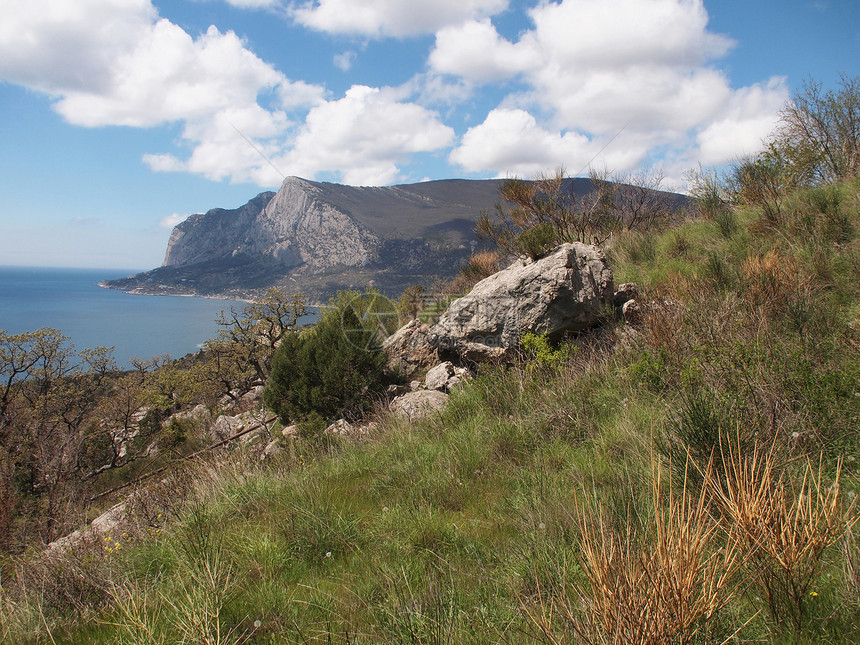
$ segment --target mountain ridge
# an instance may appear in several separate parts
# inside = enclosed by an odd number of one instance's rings
[[[393,295],[416,282],[429,286],[435,281],[451,277],[479,243],[472,228],[483,210],[490,210],[498,200],[499,180],[449,179],[382,187],[360,187],[288,177],[277,192],[264,191],[236,209],[217,208],[191,216],[173,228],[161,267],[121,279],[105,281],[102,286],[134,293],[252,299],[270,287],[279,287],[287,291],[304,291],[311,301],[322,302],[339,289],[371,285]]]

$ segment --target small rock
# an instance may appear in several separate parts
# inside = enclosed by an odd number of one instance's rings
[[[279,439],[274,439],[268,443],[264,449],[261,456],[261,460],[265,460],[274,456],[281,453],[283,450],[278,440]]]
[[[644,310],[637,300],[628,300],[621,306],[622,315],[626,324],[633,325],[640,324],[644,319]]]
[[[425,378],[425,385],[428,390],[438,390],[443,391],[446,389],[448,381],[455,373],[453,363],[446,361],[429,370]]]
[[[413,422],[427,415],[442,409],[449,399],[448,395],[437,390],[421,390],[412,392],[406,394],[393,400],[389,406],[390,410],[395,414]]]
[[[222,441],[232,436],[237,433],[242,424],[238,417],[224,415],[220,415],[210,429],[210,433],[215,440]]]
[[[411,391],[410,386],[392,384],[387,387],[386,393],[389,399],[392,399],[396,397]]]
[[[634,283],[622,283],[617,289],[613,297],[613,304],[616,308],[621,307],[628,301],[639,298],[639,291],[637,285]]]
[[[354,429],[350,423],[343,419],[339,419],[330,425],[325,429],[324,434],[329,435],[338,435],[343,436],[351,434]]]
[[[282,431],[283,436],[287,437],[296,436],[298,432],[298,427],[295,425],[290,425],[283,428]]]

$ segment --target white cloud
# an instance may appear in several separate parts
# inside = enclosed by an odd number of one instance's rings
[[[229,4],[241,9],[259,9],[282,6],[281,0],[224,0]]]
[[[7,7],[0,22],[0,78],[52,94],[81,90],[96,90],[110,85],[112,78],[111,65],[118,56],[129,50],[129,38],[137,43],[140,33],[148,31],[158,15],[149,0],[34,0],[15,3],[14,9]]]
[[[592,141],[598,149],[617,136],[595,163],[620,163],[623,172],[655,153],[678,159],[692,159],[698,151],[712,163],[731,160],[730,150],[752,152],[761,146],[748,147],[768,134],[778,109],[788,96],[785,83],[777,79],[760,86],[733,89],[726,75],[710,64],[730,50],[734,41],[707,30],[708,17],[701,0],[562,0],[538,3],[529,13],[534,27],[512,42],[502,37],[489,20],[474,21],[440,30],[428,61],[431,72],[460,78],[475,84],[512,79],[526,88],[501,102],[504,109],[527,109],[532,114],[546,115],[543,123],[534,122],[543,137],[552,133],[550,141],[562,140],[576,132]],[[500,130],[499,114],[490,113],[485,122],[469,131],[450,159],[467,169],[483,168],[506,172],[515,159],[491,138],[478,146],[479,133],[491,131],[512,150],[528,150],[529,129],[509,119],[507,132]],[[545,157],[554,158],[559,148],[555,147]],[[580,162],[566,161],[569,170]]]
[[[141,34],[135,46],[117,57],[111,69],[112,76],[108,85],[90,90],[66,91],[55,107],[69,122],[86,126],[114,125],[149,126],[180,120],[192,121],[211,118],[222,110],[239,106],[248,107],[257,105],[258,95],[281,86],[291,86],[285,77],[245,48],[233,32],[222,34],[213,26],[195,41],[178,26],[166,20],[159,20]]]
[[[739,91],[735,94],[724,117],[712,123],[697,134],[697,142],[699,146],[698,161],[705,165],[718,165],[755,152],[761,149],[764,136],[774,130],[778,121],[778,112],[784,103],[783,96],[787,94],[784,78],[772,79],[767,85],[757,84]]]
[[[334,56],[333,61],[334,65],[343,72],[346,72],[350,70],[356,58],[356,52],[352,51],[346,51]]]
[[[310,0],[294,4],[290,12],[297,23],[320,31],[376,37],[390,36],[399,37],[431,33],[450,25],[455,25],[469,19],[481,18],[497,14],[507,8],[510,0]]]
[[[311,177],[326,171],[339,173],[345,183],[357,185],[379,185],[393,182],[400,177],[399,162],[412,153],[435,151],[449,146],[454,136],[453,130],[442,123],[434,113],[414,103],[401,102],[396,91],[353,85],[342,99],[322,103],[311,109],[289,152],[273,162],[290,174]]]
[[[188,214],[179,214],[175,213],[161,219],[159,222],[159,226],[165,228],[171,229],[188,218]]]
[[[0,25],[0,77],[46,93],[55,98],[54,109],[72,124],[90,127],[110,125],[149,127],[172,122],[183,123],[181,143],[192,151],[185,161],[171,154],[147,154],[143,159],[152,169],[195,172],[210,178],[254,182],[267,186],[278,185],[282,178],[264,158],[280,151],[292,123],[287,115],[291,110],[307,108],[324,100],[324,88],[299,81],[292,81],[251,52],[234,32],[223,33],[213,26],[196,39],[168,20],[160,19],[148,0],[35,0],[21,5],[21,11],[9,12]],[[274,147],[270,141],[281,139],[281,144]]]
[[[483,123],[469,129],[463,137],[460,146],[451,153],[450,160],[469,171],[474,172],[496,169],[500,175],[513,174],[529,176],[543,170],[580,163],[586,164],[597,148],[587,137],[571,132],[560,134],[551,132],[540,127],[534,117],[526,111],[518,109],[496,109],[490,112]]]
[[[538,52],[522,42],[515,44],[503,39],[497,32],[488,18],[480,21],[469,21],[442,29],[436,35],[436,44],[429,58],[430,67],[436,72],[456,75],[470,81],[487,82],[508,78],[525,71],[537,68],[541,62],[537,56]]]

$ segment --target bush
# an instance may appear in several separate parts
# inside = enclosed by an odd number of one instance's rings
[[[379,325],[386,323],[385,312],[379,310],[380,298],[375,294],[362,294],[350,291],[338,293],[313,329],[300,333],[291,333],[284,336],[273,358],[270,378],[264,393],[265,403],[287,424],[306,418],[314,413],[328,421],[344,416],[356,416],[370,407],[374,395],[381,390],[385,380],[385,358],[379,345]]]

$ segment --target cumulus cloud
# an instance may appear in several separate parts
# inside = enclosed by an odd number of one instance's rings
[[[295,140],[295,144],[289,152],[273,162],[278,166],[290,169],[289,173],[312,177],[322,172],[337,172],[345,183],[357,185],[379,185],[393,182],[399,178],[399,163],[411,154],[439,150],[450,145],[454,137],[453,129],[443,124],[433,112],[414,103],[400,101],[397,92],[364,86],[352,86],[341,99],[320,104],[311,109]]]
[[[90,127],[110,125],[150,127],[168,123],[181,123],[180,145],[186,152],[151,152],[142,159],[154,171],[195,173],[211,179],[277,186],[288,173],[312,177],[322,173],[336,173],[348,182],[383,183],[398,178],[401,164],[413,153],[436,150],[451,143],[454,133],[430,111],[389,90],[355,87],[339,100],[329,100],[322,86],[291,80],[254,54],[234,32],[222,32],[213,26],[195,39],[176,24],[160,18],[148,0],[32,0],[0,22],[0,77],[49,94],[55,100],[53,108],[72,124]],[[264,3],[242,0],[244,7]],[[349,55],[340,62],[347,67]]]
[[[488,82],[504,79],[539,67],[541,62],[537,57],[540,52],[535,48],[531,48],[524,42],[514,44],[502,38],[489,19],[469,21],[442,29],[436,35],[436,44],[429,58],[430,67],[437,72],[455,75],[474,82]]]
[[[312,0],[293,4],[290,13],[295,21],[307,27],[324,32],[380,37],[388,36],[401,37],[431,33],[450,25],[455,25],[466,20],[486,17],[497,14],[507,8],[510,0],[361,0]]]
[[[469,129],[463,137],[460,146],[451,153],[450,160],[469,171],[474,172],[504,168],[503,174],[510,173],[521,175],[530,175],[546,169],[587,160],[596,149],[587,137],[571,132],[563,134],[551,132],[540,127],[532,115],[522,109],[496,109],[490,112],[483,123]]]
[[[475,20],[440,30],[427,62],[432,72],[459,78],[475,86],[510,79],[525,89],[506,98],[501,108],[516,108],[544,116],[544,123],[533,125],[557,142],[578,133],[599,150],[611,141],[597,161],[622,163],[618,170],[629,170],[657,149],[675,159],[687,159],[700,151],[710,164],[730,161],[740,149],[750,152],[760,149],[760,141],[773,126],[775,114],[788,95],[784,81],[776,78],[759,86],[734,89],[725,74],[710,64],[732,48],[733,40],[707,30],[708,17],[701,0],[565,0],[539,3],[529,13],[533,26],[515,41],[504,39],[489,20]],[[479,168],[506,170],[511,162],[508,150],[527,149],[533,128],[521,128],[522,122],[510,119],[510,130],[499,131],[499,113],[490,113],[484,123],[470,130],[450,158],[468,170]],[[505,149],[478,135],[491,131],[507,144]],[[577,165],[580,157],[570,156],[565,163],[569,169]],[[551,160],[561,148],[556,145],[544,156]]]
[[[783,96],[786,91],[784,78],[772,79],[768,84],[757,84],[738,91],[733,97],[723,117],[713,122],[699,132],[697,136],[697,142],[699,146],[698,159],[703,165],[713,165],[725,162],[726,160],[751,154],[761,149],[763,134],[772,132],[778,123],[778,112],[784,103]]]

